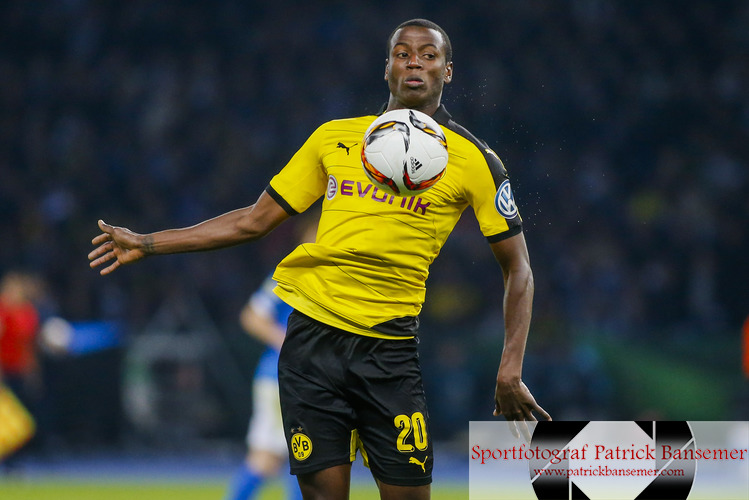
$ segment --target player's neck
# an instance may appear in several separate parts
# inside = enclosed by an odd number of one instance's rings
[[[421,104],[420,105],[410,106],[402,102],[398,101],[395,97],[391,95],[385,112],[390,111],[397,109],[414,109],[422,112],[430,116],[432,116],[440,106],[440,100],[433,102]]]

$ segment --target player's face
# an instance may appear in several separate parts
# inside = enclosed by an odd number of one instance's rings
[[[390,54],[386,65],[385,78],[388,83],[390,94],[388,110],[406,108],[416,109],[431,115],[439,106],[444,84],[449,83],[452,77],[452,63],[445,60],[444,41],[439,31],[417,26],[407,26],[397,31],[392,37]]]

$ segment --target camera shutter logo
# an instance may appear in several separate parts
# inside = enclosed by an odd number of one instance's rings
[[[622,500],[687,500],[696,475],[696,460],[688,458],[675,458],[667,459],[659,455],[662,449],[695,450],[695,442],[691,429],[686,421],[634,422],[543,422],[537,423],[530,445],[531,450],[541,450],[539,455],[529,460],[530,479],[536,496],[539,500],[563,499],[572,500],[594,500],[601,497],[600,484],[590,483],[590,477],[573,474],[581,463],[571,459],[546,460],[552,450],[569,450],[580,449],[580,443],[598,443],[603,429],[609,449],[628,449],[633,441],[644,443],[656,454],[651,466],[657,474],[643,477],[623,477],[616,474],[601,479],[608,484],[606,489],[619,492],[616,498]],[[616,468],[615,462],[602,460],[596,469]],[[636,469],[648,467],[645,461],[630,461],[631,467]]]

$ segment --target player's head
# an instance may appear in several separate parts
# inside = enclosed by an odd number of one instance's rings
[[[397,26],[390,34],[387,41],[386,55],[389,59],[393,46],[393,38],[397,31],[408,26],[413,26],[434,30],[441,34],[444,45],[444,49],[443,53],[446,63],[452,62],[452,46],[448,35],[444,29],[437,24],[426,19],[416,18],[404,22]]]
[[[442,28],[433,22],[423,19],[413,19],[400,24],[395,28],[388,39],[388,57],[386,63],[385,78],[391,91],[388,109],[409,108],[418,109],[431,114],[439,105],[444,85],[452,80],[452,47],[448,36]]]

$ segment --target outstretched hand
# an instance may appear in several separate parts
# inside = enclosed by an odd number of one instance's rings
[[[537,413],[546,420],[552,420],[551,416],[537,403],[527,386],[520,379],[515,382],[502,382],[498,381],[495,390],[495,403],[494,416],[502,415],[512,423],[511,429],[517,438],[520,432],[530,442],[530,432],[526,421],[538,421],[533,412]]]
[[[99,246],[88,254],[91,268],[95,268],[113,260],[115,261],[100,270],[101,275],[109,274],[121,266],[142,259],[146,254],[143,243],[143,236],[124,228],[112,226],[99,219],[98,225],[102,233],[92,240],[92,244]]]

